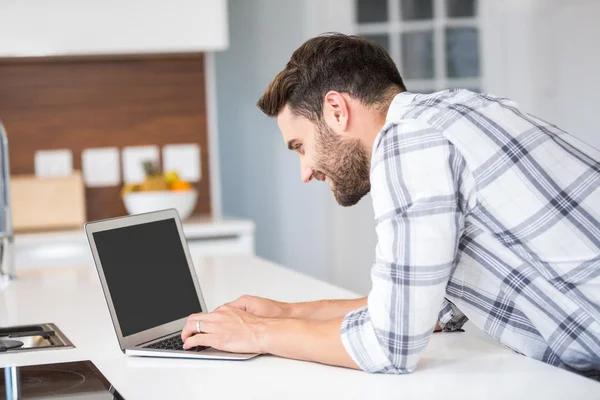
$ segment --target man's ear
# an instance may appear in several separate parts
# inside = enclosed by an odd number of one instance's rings
[[[334,91],[330,91],[325,95],[323,107],[323,114],[325,122],[337,132],[342,133],[346,131],[348,124],[350,109],[345,97],[340,92]]]

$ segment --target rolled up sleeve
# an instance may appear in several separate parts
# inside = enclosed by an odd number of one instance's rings
[[[371,270],[372,288],[369,294],[367,306],[346,315],[341,327],[342,341],[346,350],[359,367],[368,372],[404,374],[414,371],[443,310],[444,326],[451,327],[450,322],[465,317],[445,301],[444,296],[457,253],[459,239],[463,228],[466,196],[463,181],[467,169],[464,160],[443,134],[416,120],[390,125],[376,140],[371,167],[371,183],[378,238],[375,262]]]
[[[460,330],[464,324],[468,321],[468,318],[452,303],[445,299],[444,298],[443,304],[438,317],[438,322],[442,331],[449,332]]]

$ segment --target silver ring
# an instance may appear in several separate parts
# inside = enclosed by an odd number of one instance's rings
[[[197,320],[196,323],[196,329],[197,333],[201,333],[200,326],[200,320]]]

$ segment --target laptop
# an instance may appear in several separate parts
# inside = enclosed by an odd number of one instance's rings
[[[181,222],[176,209],[165,210],[86,223],[84,228],[89,244],[121,350],[127,355],[153,357],[246,360],[254,357],[258,354],[243,354],[220,351],[209,347],[200,347],[184,350],[181,338],[181,332],[189,314],[208,312],[183,233]]]

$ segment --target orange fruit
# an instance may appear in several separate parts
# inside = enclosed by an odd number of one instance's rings
[[[190,183],[181,180],[177,180],[173,182],[172,182],[170,186],[170,189],[174,191],[186,191],[191,189],[192,187]]]

